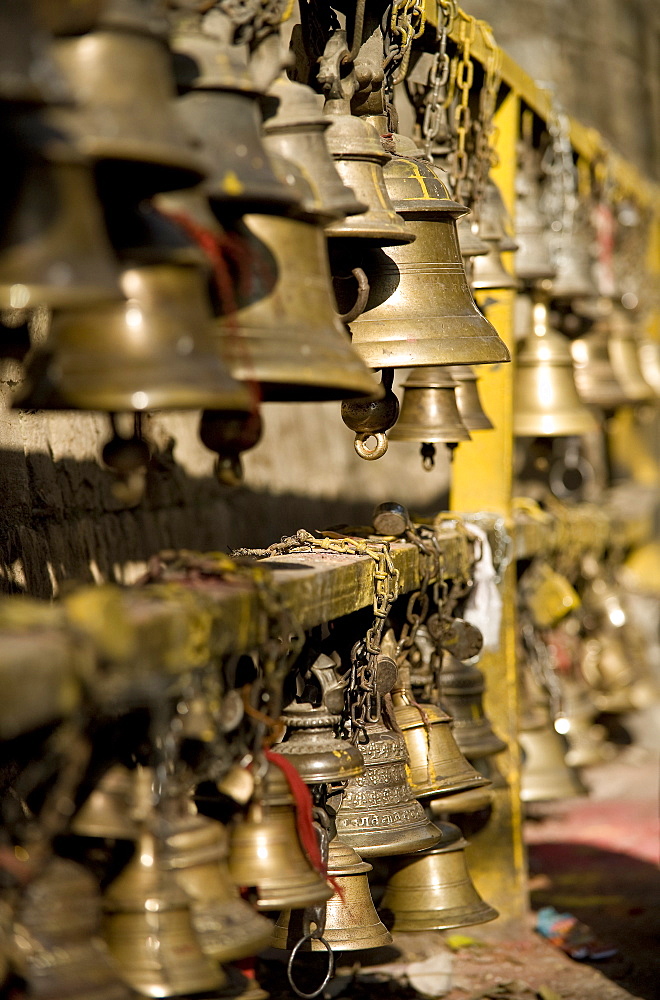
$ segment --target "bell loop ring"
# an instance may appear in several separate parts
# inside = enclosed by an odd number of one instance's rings
[[[370,286],[367,274],[361,267],[354,267],[351,272],[357,283],[357,295],[356,300],[352,308],[345,313],[339,315],[340,320],[345,324],[349,324],[355,320],[363,313],[368,301],[370,290]]]
[[[293,948],[287,964],[287,977],[290,985],[295,994],[304,1000],[313,1000],[322,993],[332,977],[334,972],[334,955],[328,942],[320,935],[316,931],[304,935]],[[314,991],[310,993],[306,993],[300,990],[293,980],[293,964],[299,949],[302,945],[312,939],[320,941],[326,949],[328,954],[328,968],[323,980],[319,987]]]
[[[364,432],[355,434],[354,448],[359,457],[368,461],[376,460],[382,457],[388,451],[388,440],[387,435],[383,432]],[[376,443],[372,448],[367,447],[366,443],[370,438],[374,438]]]

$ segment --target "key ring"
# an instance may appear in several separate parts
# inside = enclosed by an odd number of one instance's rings
[[[323,991],[333,975],[334,971],[334,955],[328,942],[321,936],[316,936],[316,931],[305,935],[299,940],[292,950],[287,965],[287,975],[289,983],[296,995],[304,1000],[313,1000]],[[320,941],[326,949],[328,954],[328,968],[325,976],[321,984],[314,992],[308,993],[302,992],[296,985],[293,980],[292,971],[295,958],[299,949],[303,944],[312,939]]]

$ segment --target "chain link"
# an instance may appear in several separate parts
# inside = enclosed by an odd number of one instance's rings
[[[447,40],[457,15],[457,0],[437,0],[436,50],[429,72],[427,93],[425,97],[422,127],[423,146],[426,157],[432,159],[431,150],[434,142],[443,130],[448,128],[446,93],[451,73],[451,63],[447,51]]]
[[[387,103],[392,103],[394,87],[405,79],[408,71],[413,41],[423,34],[426,22],[426,9],[425,0],[394,0],[383,20],[383,32],[385,43],[384,73],[385,77],[385,95]]]
[[[553,98],[547,122],[547,130],[550,140],[541,161],[541,170],[546,179],[540,201],[541,211],[549,222],[551,252],[556,255],[573,233],[579,201],[578,192],[578,174],[574,159],[570,136],[570,123]]]

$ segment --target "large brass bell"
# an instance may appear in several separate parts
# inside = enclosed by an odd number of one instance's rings
[[[428,163],[398,156],[385,167],[386,184],[394,205],[403,216],[416,238],[411,246],[369,250],[363,255],[362,266],[369,280],[370,290],[365,310],[350,324],[355,348],[371,368],[413,367],[459,363],[486,363],[509,360],[508,350],[492,326],[479,311],[468,287],[456,233],[456,219],[467,210],[450,199],[448,192]]]
[[[628,402],[628,397],[613,367],[608,347],[609,331],[607,324],[601,320],[595,324],[593,330],[571,343],[571,352],[573,357],[575,382],[580,397],[585,403],[597,406],[609,413]]]
[[[274,746],[271,750],[288,758],[294,765],[305,783],[311,785],[343,782],[364,772],[364,762],[360,749],[348,741],[338,738],[334,731],[340,721],[340,716],[331,714],[324,707],[314,708],[311,704],[293,703],[287,707],[282,716],[282,721],[286,723],[287,729],[283,742]]]
[[[435,443],[453,444],[470,439],[470,434],[460,416],[456,396],[456,384],[446,368],[441,366],[414,368],[403,384],[404,393],[399,418],[389,434],[391,441],[413,441],[422,443],[422,454],[425,468],[432,468],[434,463]]]
[[[613,367],[629,401],[640,401],[652,399],[654,393],[652,387],[646,380],[640,364],[637,339],[633,319],[629,312],[622,307],[615,306],[610,317],[610,327],[609,352]]]
[[[576,389],[570,344],[564,336],[549,328],[547,303],[538,300],[533,306],[533,331],[519,344],[514,382],[514,432],[515,436],[540,437],[588,434],[598,427],[593,415],[580,400]]]
[[[169,997],[216,990],[225,984],[225,978],[219,966],[203,953],[192,923],[191,900],[179,885],[173,872],[161,869],[158,843],[153,835],[144,826],[137,842],[134,856],[116,880],[112,882],[104,897],[105,921],[104,927],[105,939],[125,981],[136,993],[151,997]]]
[[[453,736],[461,752],[470,760],[498,753],[506,749],[506,743],[496,735],[483,707],[483,696],[485,685],[483,674],[476,666],[460,661],[449,652],[445,652],[440,677],[441,700],[453,718]]]
[[[464,852],[468,843],[462,836],[460,829],[452,824],[439,823],[443,838],[441,844],[416,856],[398,862],[390,877],[379,909],[385,923],[395,931],[439,930],[482,923],[495,919],[499,913],[480,897],[469,875]]]
[[[468,431],[488,429],[492,429],[493,425],[482,406],[477,385],[478,376],[471,365],[457,365],[448,367],[448,371],[455,383],[455,395],[461,420]]]
[[[238,818],[230,830],[229,870],[232,880],[241,887],[256,889],[256,907],[263,911],[312,906],[323,903],[331,897],[333,890],[324,879],[312,866],[303,852],[297,831],[292,797],[282,772],[273,765],[269,765],[265,793],[254,798],[246,816]]]
[[[107,948],[100,936],[101,902],[98,887],[93,877],[82,867],[70,861],[54,857],[37,877],[24,888],[15,916],[12,953],[16,972],[26,981],[30,996],[58,1000],[70,1000],[74,997],[84,1000],[129,1000],[132,993],[121,981]]]
[[[408,754],[403,736],[387,729],[383,721],[366,725],[367,742],[360,744],[366,767],[363,774],[347,782],[336,818],[337,831],[340,839],[366,857],[395,855],[423,850],[437,843],[441,835],[426,817],[422,807],[415,797],[407,778]]]
[[[404,736],[409,756],[409,763],[406,768],[409,783],[416,798],[432,799],[441,795],[483,786],[488,784],[487,780],[472,767],[459,748],[453,734],[451,717],[436,705],[416,703],[409,684],[409,670],[404,664],[399,670],[399,679],[392,695],[395,719]]]
[[[540,155],[527,143],[520,148],[520,168],[516,176],[515,237],[518,247],[515,257],[515,272],[519,280],[532,284],[554,277],[557,269],[551,255],[547,223],[540,210],[541,189],[540,180]]]
[[[361,859],[357,852],[338,839],[330,841],[328,856],[328,872],[342,892],[336,891],[325,907],[325,928],[322,935],[333,951],[347,951],[377,948],[392,943],[392,937],[378,916],[372,900],[367,874],[373,867]],[[284,911],[278,919],[273,936],[273,946],[284,949],[293,947],[304,932],[301,922],[302,912]],[[311,937],[311,951],[326,950],[321,942]]]

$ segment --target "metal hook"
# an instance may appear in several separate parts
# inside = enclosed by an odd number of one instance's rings
[[[354,448],[359,457],[369,461],[381,458],[388,451],[388,440],[387,435],[383,432],[364,432],[355,434]],[[373,448],[367,448],[366,441],[371,438],[375,438],[376,443]]]

